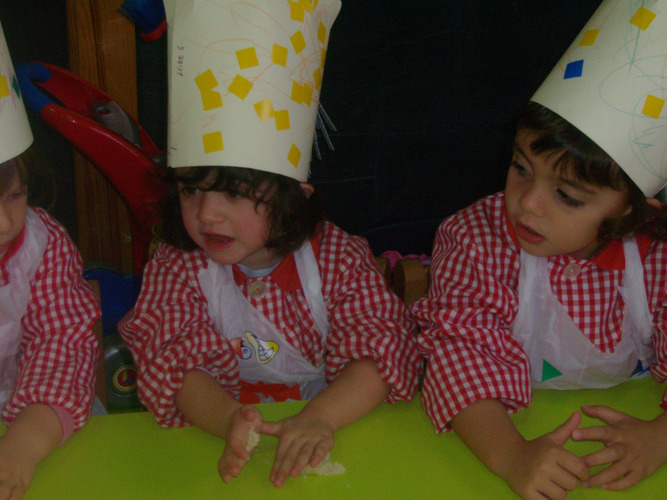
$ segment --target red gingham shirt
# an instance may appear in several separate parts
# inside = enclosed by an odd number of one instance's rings
[[[330,330],[324,346],[316,329],[298,277],[293,254],[286,257],[270,275],[262,278],[249,278],[233,266],[235,281],[250,303],[278,328],[306,359],[316,365],[324,358],[327,380],[332,381],[350,360],[365,358],[374,360],[384,381],[393,386],[387,401],[410,400],[416,391],[421,362],[414,335],[416,325],[405,306],[388,288],[376,265],[368,245],[362,238],[350,235],[330,223],[325,223],[312,242],[322,281],[322,292],[329,316]],[[207,254],[201,250],[186,252],[161,244],[145,269],[142,289],[134,311],[120,326],[120,331],[138,366],[138,391],[141,399],[162,426],[171,427],[187,425],[188,421],[176,408],[173,397],[180,389],[185,371],[198,367],[207,371],[229,392],[238,396],[240,382],[237,359],[231,344],[216,331],[207,311],[207,303],[197,280],[198,272],[207,265]],[[249,294],[249,285],[260,279],[268,285],[265,294],[257,299]]]
[[[428,359],[422,397],[423,405],[438,431],[446,430],[448,422],[464,408],[479,399],[501,399],[511,412],[527,406],[531,403],[531,393],[529,360],[511,333],[510,327],[518,311],[518,284],[520,265],[520,250],[505,215],[503,193],[498,193],[483,199],[445,220],[436,234],[431,271],[431,283],[428,295],[415,303],[412,310],[423,330],[418,340],[419,349]],[[618,289],[623,281],[624,259],[621,241],[614,241],[592,260],[582,260],[563,255],[548,258],[552,291],[587,338],[602,352],[612,352],[620,340],[624,304]],[[646,237],[637,237],[643,260],[647,297],[654,324],[653,340],[657,360],[651,368],[654,379],[664,383],[667,374],[667,242],[652,241]],[[565,266],[574,262],[582,268],[576,278],[564,272]],[[667,398],[663,397],[662,406],[667,408]]]
[[[24,334],[21,343],[21,356],[18,375],[14,389],[2,412],[2,419],[8,423],[12,423],[22,409],[31,404],[40,403],[66,410],[73,418],[74,431],[84,425],[90,415],[94,392],[94,385],[99,348],[91,326],[100,316],[99,303],[94,293],[82,277],[82,263],[80,255],[65,229],[42,209],[33,208],[48,230],[48,242],[41,262],[30,284],[31,290],[27,311],[22,320]],[[8,284],[5,266],[11,265],[11,256],[7,255],[0,264],[0,287]]]

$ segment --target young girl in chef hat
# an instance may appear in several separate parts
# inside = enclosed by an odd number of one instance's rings
[[[338,0],[303,1],[267,0],[233,3],[220,0],[206,1],[166,1],[170,41],[170,113],[169,162],[172,178],[171,195],[166,204],[161,233],[163,240],[145,271],[141,293],[133,313],[119,328],[138,365],[138,394],[159,423],[167,428],[193,424],[227,441],[218,468],[225,482],[238,475],[250,456],[251,436],[262,432],[280,438],[269,480],[280,487],[289,475],[298,475],[306,465],[317,466],[333,447],[335,431],[365,415],[382,401],[410,400],[416,391],[420,362],[414,338],[415,325],[406,308],[387,288],[366,242],[324,220],[313,188],[307,181],[325,52],[330,28],[341,6]],[[310,399],[301,412],[278,422],[265,422],[253,402]]]
[[[655,196],[667,180],[667,122],[665,57],[667,53],[667,1],[644,2],[607,0],[601,6],[556,68],[521,112],[505,191],[485,198],[445,220],[437,232],[429,293],[412,309],[424,330],[418,342],[428,361],[422,401],[438,432],[452,428],[489,469],[504,479],[515,492],[526,498],[562,498],[577,486],[625,489],[650,475],[667,460],[667,414],[650,421],[642,421],[608,407],[584,406],[583,413],[601,420],[604,425],[578,429],[582,417],[578,411],[550,434],[528,441],[518,433],[507,413],[530,405],[532,388],[570,389],[611,387],[649,370],[659,383],[667,379],[667,219]],[[562,448],[567,439],[601,441],[606,447],[580,458]],[[591,475],[589,467],[606,465],[601,471]],[[667,396],[660,403],[667,409]]]
[[[0,407],[7,430],[0,439],[0,498],[21,498],[29,486],[37,464],[86,422],[90,415],[99,347],[91,327],[100,316],[97,299],[82,277],[82,262],[79,254],[64,228],[43,210],[28,205],[29,168],[25,153],[33,139],[3,33],[0,26]]]

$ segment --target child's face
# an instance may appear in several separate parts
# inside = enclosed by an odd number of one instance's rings
[[[508,216],[523,250],[537,256],[569,255],[586,259],[594,255],[598,249],[597,238],[600,225],[606,218],[626,215],[631,209],[626,202],[624,193],[605,187],[599,187],[584,183],[565,172],[552,168],[559,155],[534,155],[529,146],[537,136],[530,130],[520,130],[516,136],[513,156],[505,187],[505,203]]]
[[[4,192],[0,197],[0,259],[4,257],[11,243],[21,232],[24,227],[27,207],[27,186],[21,182],[18,172],[15,173]]]
[[[261,202],[257,207],[255,201],[240,195],[236,196],[226,192],[214,191],[203,191],[191,186],[185,186],[179,181],[178,185],[182,216],[185,228],[194,242],[205,251],[213,261],[222,264],[241,264],[254,269],[260,269],[270,267],[278,262],[279,258],[265,248],[269,235],[270,229],[267,222],[266,206]]]

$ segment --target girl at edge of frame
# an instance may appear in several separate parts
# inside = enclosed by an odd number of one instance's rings
[[[410,400],[416,392],[421,363],[414,336],[416,325],[403,303],[389,290],[364,239],[348,234],[324,219],[322,207],[313,186],[279,174],[240,167],[191,167],[170,169],[170,189],[165,204],[159,236],[162,240],[146,269],[141,293],[134,312],[121,323],[120,331],[137,364],[139,397],[164,428],[193,424],[226,441],[218,472],[226,483],[238,474],[251,456],[253,431],[280,438],[269,479],[278,487],[308,466],[317,466],[333,448],[335,431],[357,420],[383,401]],[[310,400],[298,414],[276,422],[265,422],[255,403],[290,399]],[[241,321],[252,316],[252,325]]]
[[[22,498],[31,483],[37,465],[88,421],[91,412],[99,347],[93,332],[93,325],[100,316],[98,300],[82,276],[83,267],[80,254],[64,228],[43,209],[33,206],[35,197],[31,195],[35,168],[39,160],[41,169],[45,168],[33,145],[25,152],[0,164],[0,324],[3,334],[3,348],[0,365],[2,420],[9,426],[0,439],[0,498]],[[40,186],[35,192],[42,196],[44,186]]]
[[[582,406],[583,413],[601,420],[604,425],[578,429],[582,417],[578,411],[554,431],[531,441],[522,437],[507,414],[531,403],[531,387],[570,389],[614,386],[630,378],[637,371],[648,372],[661,384],[667,377],[667,218],[665,208],[657,199],[647,197],[606,153],[572,125],[543,106],[530,102],[521,109],[505,191],[487,197],[445,220],[436,234],[429,293],[411,308],[423,330],[417,343],[428,361],[423,389],[423,404],[438,432],[453,429],[486,466],[524,498],[561,498],[579,485],[614,490],[626,489],[651,474],[667,460],[667,417],[664,412],[653,421],[644,421],[605,406]],[[569,438],[601,442],[604,449],[579,458],[562,447]],[[568,362],[580,355],[590,356],[592,365],[606,373],[600,377],[569,371]],[[562,375],[544,383],[540,377],[544,360],[556,356],[563,366],[553,363]],[[558,331],[544,331],[548,316],[558,322]],[[608,465],[591,476],[588,468],[602,465]],[[568,344],[577,346],[578,353],[564,350]],[[538,295],[546,298],[539,304],[530,299]],[[667,394],[660,405],[667,409]]]

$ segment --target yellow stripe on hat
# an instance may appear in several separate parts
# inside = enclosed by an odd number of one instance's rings
[[[0,98],[4,98],[9,96],[11,93],[6,77],[4,75],[0,75]]]

